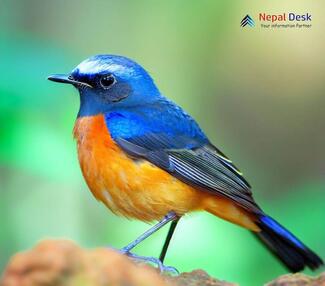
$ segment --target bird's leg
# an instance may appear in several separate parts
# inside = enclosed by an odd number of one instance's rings
[[[148,230],[126,246],[121,249],[120,252],[134,259],[155,264],[159,268],[161,272],[167,271],[168,272],[178,273],[178,272],[174,267],[164,266],[162,262],[157,258],[151,257],[146,257],[137,255],[130,252],[132,249],[144,240],[161,228],[171,221],[178,220],[178,217],[175,212],[171,211],[160,221],[155,225]],[[166,251],[168,246],[167,244]]]
[[[159,259],[163,264],[169,245],[170,241],[176,228],[178,221],[179,223],[179,218],[173,220],[171,224],[166,238],[161,252],[159,258]]]
[[[126,253],[127,253],[144,240],[150,236],[165,225],[169,222],[176,219],[177,217],[176,213],[174,212],[169,212],[164,218],[155,225],[149,229],[141,235],[136,239],[130,243],[126,246],[121,249],[121,252]]]

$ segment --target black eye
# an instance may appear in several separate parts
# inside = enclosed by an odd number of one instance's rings
[[[100,83],[103,88],[106,89],[110,88],[114,83],[115,85],[116,80],[114,76],[112,75],[106,75],[104,76],[100,79]]]

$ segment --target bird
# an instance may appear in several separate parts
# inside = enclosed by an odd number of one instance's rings
[[[180,107],[162,94],[149,74],[140,64],[124,56],[106,54],[93,56],[83,61],[68,74],[55,74],[48,77],[51,81],[73,85],[79,91],[80,105],[73,132],[77,145],[79,163],[85,180],[94,197],[106,205],[114,214],[146,222],[158,221],[144,233],[119,251],[129,257],[154,264],[162,271],[178,271],[174,267],[163,264],[170,242],[180,218],[188,213],[196,211],[205,211],[249,230],[292,272],[298,272],[307,267],[313,270],[323,265],[322,259],[293,234],[261,209],[254,199],[250,185],[233,162],[212,143],[196,121]],[[159,258],[140,256],[131,251],[136,246],[169,222],[170,227],[161,251]]]

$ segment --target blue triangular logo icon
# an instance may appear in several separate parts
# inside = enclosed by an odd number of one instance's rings
[[[243,27],[247,26],[248,25],[250,27],[254,27],[255,25],[255,23],[253,19],[247,14],[241,21],[240,26]]]

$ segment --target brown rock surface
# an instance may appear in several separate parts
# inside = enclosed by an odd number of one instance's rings
[[[102,248],[87,250],[82,249],[69,240],[47,240],[41,242],[32,249],[23,253],[19,253],[12,257],[7,266],[0,280],[0,286],[94,286],[161,286],[233,286],[238,284],[221,281],[211,277],[207,273],[202,270],[196,270],[189,273],[183,273],[175,277],[164,275],[160,275],[157,270],[149,266],[134,263],[126,257],[113,250]],[[325,273],[317,278],[313,278],[302,274],[286,275],[282,276],[266,285],[269,286],[316,286],[320,285],[325,286]]]
[[[325,286],[325,273],[324,273],[317,277],[316,278],[305,275],[300,273],[295,273],[297,274],[289,274],[281,276],[267,284],[265,285],[268,286]]]
[[[33,249],[13,256],[4,272],[1,282],[1,286],[43,286],[47,285],[56,286],[92,285],[90,286],[123,285],[150,285],[165,286],[166,284],[162,278],[155,270],[148,266],[139,266],[133,263],[126,257],[112,250],[103,248],[91,250],[83,250],[72,242],[65,240],[47,240],[41,242]]]
[[[205,271],[201,270],[194,270],[194,271],[187,273],[182,273],[178,276],[174,277],[168,277],[167,279],[175,285],[178,286],[236,286],[239,284],[235,284],[215,279],[208,275]]]

